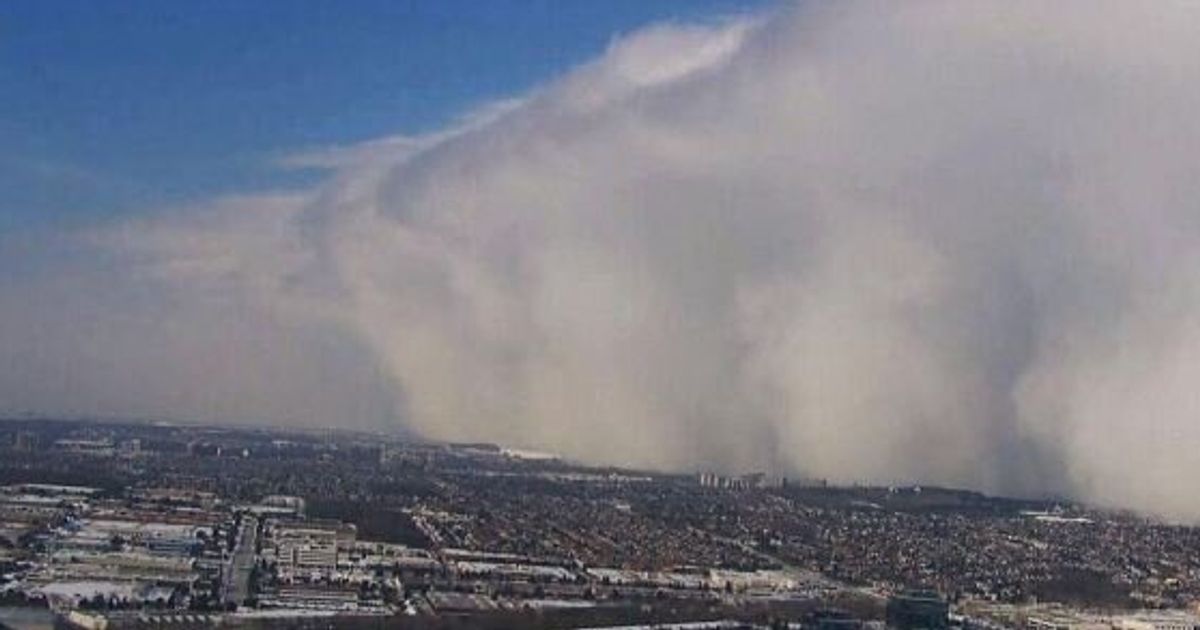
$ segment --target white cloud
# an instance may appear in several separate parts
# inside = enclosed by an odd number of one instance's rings
[[[338,338],[339,366],[379,365],[389,386],[356,399],[374,369],[320,372],[339,404],[370,399],[359,414],[327,413],[329,423],[358,422],[394,404],[404,425],[431,438],[499,441],[594,461],[674,468],[770,469],[850,481],[947,483],[1008,492],[1075,492],[1084,498],[1195,519],[1200,513],[1186,482],[1200,473],[1200,402],[1190,384],[1200,377],[1200,285],[1193,277],[1200,240],[1197,200],[1200,10],[1184,4],[932,2],[829,3],[718,25],[656,27],[616,42],[603,57],[526,96],[429,137],[391,139],[298,157],[291,165],[333,169],[326,184],[298,198],[249,198],[214,206],[204,218],[123,227],[113,268],[156,278],[105,283],[142,289],[190,318],[186,347],[157,351],[141,368],[205,353],[214,338],[238,347],[291,331],[283,364],[303,364],[330,347],[312,343],[316,329]],[[310,369],[255,390],[237,387],[221,414],[260,409],[283,420],[314,385]],[[161,388],[190,391],[212,374],[165,376]],[[144,386],[122,400],[176,400]],[[231,315],[246,325],[244,338],[213,324]],[[7,314],[0,318],[0,338],[21,333]]]

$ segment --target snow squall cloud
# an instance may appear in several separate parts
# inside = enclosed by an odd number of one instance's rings
[[[1200,58],[1200,6],[1168,3],[1005,2],[813,3],[719,24],[658,26],[619,39],[602,57],[527,95],[482,110],[460,124],[427,136],[389,139],[296,157],[290,163],[330,169],[327,181],[310,192],[234,199],[46,240],[66,252],[95,251],[86,261],[41,254],[2,275],[0,396],[16,407],[362,426],[386,420],[431,439],[491,441],[558,452],[579,460],[673,469],[768,470],[840,481],[940,483],[1008,493],[1061,493],[1194,521],[1200,512],[1190,481],[1200,477]]]

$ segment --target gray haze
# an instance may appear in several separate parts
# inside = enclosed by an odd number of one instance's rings
[[[434,439],[496,441],[591,461],[671,469],[768,470],[840,481],[941,483],[1011,493],[1062,493],[1195,521],[1200,513],[1200,327],[1200,4],[994,1],[819,3],[729,23],[660,26],[622,38],[603,57],[532,93],[484,109],[455,127],[417,138],[395,138],[292,157],[282,167],[328,169],[327,182],[308,192],[224,199],[136,221],[0,242],[0,401],[9,409],[406,429]]]

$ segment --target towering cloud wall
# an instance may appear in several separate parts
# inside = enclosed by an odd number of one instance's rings
[[[1200,48],[1200,7],[1163,3],[942,2],[812,3],[722,24],[655,27],[618,40],[604,56],[521,98],[485,109],[449,130],[296,157],[293,163],[330,169],[329,181],[307,194],[226,201],[177,217],[132,223],[91,235],[123,274],[135,269],[156,308],[185,313],[199,299],[209,311],[189,334],[221,336],[213,318],[290,340],[257,360],[286,367],[253,393],[222,385],[239,405],[270,418],[295,417],[324,400],[312,422],[339,422],[324,407],[357,404],[349,419],[394,415],[403,426],[429,438],[491,441],[558,452],[580,460],[674,469],[770,470],[847,481],[940,483],[1019,493],[1058,492],[1192,520],[1200,515],[1191,480],[1200,478]],[[245,349],[221,344],[220,365],[237,363]]]

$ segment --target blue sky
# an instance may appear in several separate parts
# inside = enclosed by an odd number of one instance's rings
[[[276,157],[308,148],[359,141],[395,133],[412,133],[435,127],[488,100],[518,94],[600,53],[614,37],[653,22],[704,20],[750,10],[765,3],[730,0],[360,0],[344,2],[304,0],[171,2],[144,0],[101,2],[18,0],[0,6],[0,229],[91,221],[181,203],[222,193],[303,184],[313,173],[287,172],[271,166]]]

